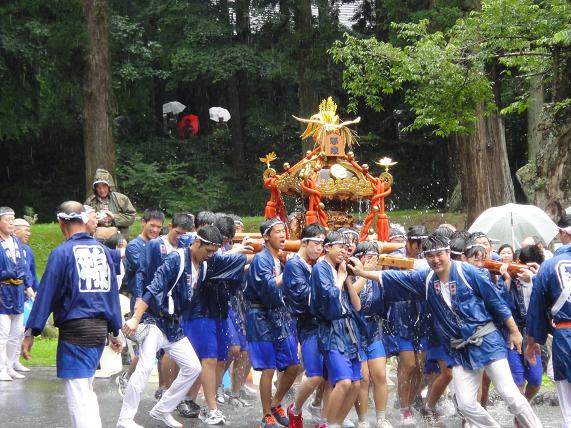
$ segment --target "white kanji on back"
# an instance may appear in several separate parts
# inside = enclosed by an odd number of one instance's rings
[[[79,292],[107,292],[111,289],[110,279],[111,275],[104,248],[98,245],[79,245],[73,247],[73,250],[76,263],[76,267],[79,278]]]

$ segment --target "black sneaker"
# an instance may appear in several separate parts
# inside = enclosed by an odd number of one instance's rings
[[[179,413],[181,417],[188,418],[198,418],[200,411],[201,407],[192,400],[184,400],[177,405],[176,409]]]
[[[160,400],[161,399],[164,392],[164,390],[163,388],[159,388],[155,391],[154,396],[156,400]]]

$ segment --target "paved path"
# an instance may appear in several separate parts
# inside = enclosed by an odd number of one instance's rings
[[[63,393],[62,383],[55,376],[55,368],[33,368],[26,379],[9,382],[0,382],[0,428],[60,428],[69,427],[69,420]],[[96,379],[94,383],[99,401],[100,411],[104,428],[114,428],[121,405],[114,378],[110,379]],[[259,404],[256,400],[254,407],[238,409],[227,405],[220,408],[227,418],[227,426],[239,428],[258,428],[261,415]],[[146,414],[155,403],[153,395],[157,383],[149,383],[142,400],[136,420],[140,424],[147,428],[157,428],[161,426]],[[534,406],[546,428],[558,428],[562,425],[559,408],[546,405]],[[503,403],[491,407],[490,411],[499,422],[503,428],[513,427],[513,420]],[[449,428],[462,426],[456,417],[450,417],[442,424],[437,426]],[[177,418],[183,422],[185,427],[206,427],[197,419],[187,419]],[[398,414],[397,410],[389,409],[389,418],[396,428]],[[389,403],[392,403],[395,389],[391,387]],[[372,408],[368,413],[373,423],[374,412]],[[420,428],[431,426],[424,423],[419,423]],[[356,421],[356,416],[353,410],[350,417]],[[305,424],[309,428],[313,425]]]

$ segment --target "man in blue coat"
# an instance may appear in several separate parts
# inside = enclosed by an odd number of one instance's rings
[[[488,273],[464,263],[451,261],[448,238],[434,233],[421,243],[429,268],[422,271],[384,271],[380,272],[366,271],[358,259],[350,258],[355,267],[350,267],[356,275],[379,281],[388,300],[427,300],[438,341],[444,345],[454,359],[453,380],[459,409],[468,422],[479,427],[501,427],[477,401],[477,394],[484,369],[511,412],[522,427],[531,428],[541,427],[541,423],[513,381],[507,360],[507,352],[504,338],[494,324],[504,324],[509,332],[508,346],[521,352],[522,337],[508,307],[490,282]]]
[[[560,224],[559,236],[560,240],[564,245],[555,251],[554,256],[542,264],[537,275],[533,279],[533,288],[527,314],[527,339],[526,357],[531,364],[535,364],[536,356],[540,352],[538,344],[544,344],[548,333],[553,331],[553,363],[555,380],[563,419],[562,426],[567,427],[571,426],[571,266],[571,216],[567,216]]]
[[[161,421],[170,427],[183,427],[171,414],[201,373],[201,364],[180,324],[180,316],[191,303],[193,295],[205,281],[214,280],[224,273],[224,264],[221,266],[206,262],[213,257],[222,244],[222,235],[214,226],[206,226],[198,231],[197,236],[192,245],[171,252],[157,270],[153,279],[146,289],[141,300],[137,303],[133,317],[125,323],[124,332],[129,336],[135,333],[141,322],[141,328],[147,330],[145,337],[141,341],[139,360],[135,371],[129,380],[117,426],[119,428],[131,428],[139,426],[133,420],[138,408],[140,397],[153,367],[157,351],[163,349],[179,367],[178,375],[171,385],[162,395],[161,399],[150,412],[151,417]]]
[[[14,230],[14,211],[8,207],[0,207],[0,333],[0,381],[10,381],[14,379],[21,379],[25,376],[13,370],[17,355],[17,350],[21,342],[23,327],[24,295],[25,289],[33,293],[29,275],[23,245],[17,237],[13,236]]]
[[[86,230],[87,216],[81,203],[69,200],[60,205],[57,216],[60,228],[67,240],[51,252],[26,328],[25,338],[22,345],[22,355],[29,360],[34,337],[41,333],[49,316],[53,313],[54,325],[60,329],[57,351],[57,377],[64,379],[64,389],[73,428],[101,428],[101,423],[96,395],[92,388],[93,379],[107,339],[115,352],[120,352],[123,345],[118,337],[122,322],[116,276],[116,267],[121,260],[113,258],[112,252],[89,235]]]
[[[262,223],[260,231],[265,243],[264,249],[255,256],[250,265],[244,296],[250,303],[246,321],[246,334],[251,362],[254,370],[262,371],[259,387],[263,414],[260,428],[277,428],[279,424],[288,427],[288,421],[285,409],[281,406],[281,401],[293,383],[297,374],[299,365],[295,335],[291,331],[291,319],[284,303],[282,287],[283,283],[282,266],[277,254],[284,247],[286,239],[285,224],[278,218],[272,218]],[[279,382],[275,395],[272,398],[272,379],[276,369],[284,372]]]
[[[285,263],[284,274],[284,299],[287,307],[292,315],[296,318],[297,334],[305,369],[305,376],[298,389],[294,401],[288,408],[289,428],[303,428],[302,408],[304,403],[323,380],[323,373],[324,365],[323,358],[317,347],[317,321],[309,309],[310,281],[311,269],[323,252],[323,245],[326,230],[320,224],[309,224],[302,231],[300,248],[296,255]]]

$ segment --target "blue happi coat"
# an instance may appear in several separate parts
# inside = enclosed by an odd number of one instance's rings
[[[124,280],[127,284],[127,288],[133,297],[141,297],[142,295],[141,291],[137,287],[137,272],[139,268],[139,263],[141,255],[145,250],[147,242],[139,235],[128,243],[125,252],[125,273]]]
[[[101,244],[87,233],[76,233],[51,252],[26,327],[32,330],[34,335],[40,334],[50,314],[53,313],[54,325],[58,327],[68,321],[86,318],[101,318],[108,321],[108,331],[117,336],[122,326],[122,322],[116,273],[116,269],[119,262],[112,254],[111,250]]]
[[[349,359],[358,358],[363,348],[362,341],[365,326],[363,321],[350,302],[346,289],[341,290],[335,286],[335,278],[332,267],[324,258],[313,267],[310,279],[310,311],[316,316],[318,323],[318,346],[321,352],[335,350],[346,355]]]
[[[382,314],[386,321],[383,326],[385,333],[392,336],[397,336],[410,341],[418,341],[423,337],[429,335],[430,321],[425,301],[411,300],[404,300],[402,301],[390,302],[385,305],[385,312]],[[401,257],[407,257],[405,248],[403,247],[390,254],[390,256]]]
[[[29,282],[29,286],[37,293],[39,282],[36,271],[35,257],[31,248],[26,244],[22,244],[23,251],[26,261],[28,278]]]
[[[246,338],[250,342],[270,341],[268,342],[284,341],[291,333],[291,318],[286,308],[283,297],[283,288],[277,286],[276,277],[282,272],[282,267],[267,248],[255,255],[250,265],[244,290],[244,296],[250,305],[246,318]]]
[[[360,314],[366,325],[364,341],[367,346],[374,342],[382,339],[382,320],[381,316],[385,311],[384,292],[384,288],[379,285],[378,282],[368,280],[359,294],[359,296],[361,303],[361,309]]]
[[[169,254],[169,247],[166,246],[165,241],[167,239],[166,235],[150,240],[139,254],[139,266],[136,275],[135,288],[134,297],[142,297],[146,288],[152,281],[156,271]],[[184,235],[179,238],[178,248],[184,248],[189,246],[190,236]]]
[[[208,267],[205,281],[196,289],[191,303],[183,312],[183,319],[188,320],[207,317],[212,318],[225,319],[228,317],[230,293],[233,289],[241,287],[244,275],[244,268],[247,261],[246,255],[242,254],[228,254],[217,252],[207,262]]]
[[[297,254],[285,263],[283,281],[283,293],[286,306],[292,315],[297,318],[297,330],[299,341],[302,342],[308,338],[317,334],[318,325],[314,315],[311,314],[309,309],[310,283],[311,267]]]
[[[24,307],[24,289],[32,285],[30,278],[29,271],[22,243],[14,236],[12,237],[15,248],[15,261],[10,257],[8,246],[4,240],[0,240],[0,314],[14,315],[23,313]],[[22,280],[22,284],[15,285],[7,282],[7,280]]]
[[[565,322],[571,322],[571,295],[554,317],[551,312],[552,307],[558,299],[565,287],[571,287],[571,243],[561,247],[554,252],[554,256],[542,264],[537,275],[533,279],[533,288],[527,314],[527,334],[540,344],[544,344],[548,333],[552,331],[551,320],[556,325]],[[571,328],[555,328],[553,332],[553,360],[554,372],[556,381],[566,380],[571,382]]]
[[[498,359],[506,358],[507,352],[502,334],[496,330],[486,335],[481,346],[469,345],[459,350],[451,348],[450,340],[454,339],[466,340],[474,334],[477,328],[492,322],[503,324],[511,315],[509,308],[491,283],[488,273],[466,263],[451,261],[449,279],[451,299],[451,308],[447,305],[442,296],[440,281],[435,273],[430,269],[419,271],[399,271],[389,270],[380,272],[380,281],[388,301],[408,300],[426,300],[430,310],[436,338],[447,350],[456,363],[468,369],[477,369],[485,366]]]

